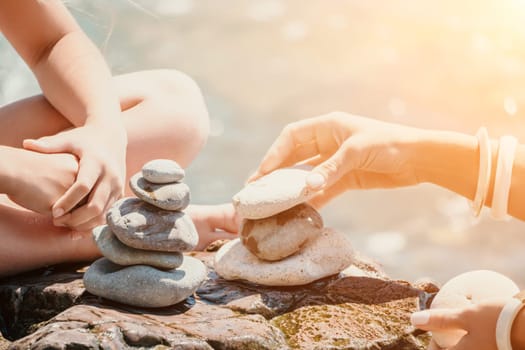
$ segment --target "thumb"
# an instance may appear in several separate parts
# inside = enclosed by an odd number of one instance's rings
[[[461,329],[466,330],[468,325],[464,317],[462,317],[462,309],[450,309],[445,308],[439,309],[427,310],[413,313],[410,318],[412,325],[422,330],[433,331],[455,329]]]
[[[73,153],[73,148],[70,142],[56,135],[54,136],[43,137],[38,139],[25,139],[23,142],[23,147],[28,150],[43,153]]]
[[[317,191],[331,186],[344,176],[352,167],[350,153],[354,153],[350,150],[352,149],[348,143],[344,143],[331,157],[314,168],[307,176],[305,181],[309,188]]]

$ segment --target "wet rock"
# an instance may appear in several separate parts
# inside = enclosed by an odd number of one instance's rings
[[[164,159],[157,159],[147,162],[142,168],[142,175],[144,179],[152,183],[158,184],[162,184],[175,182],[179,182],[184,179],[185,173],[184,169],[176,162],[172,160]]]
[[[86,290],[96,295],[109,299],[132,305],[146,307],[162,307],[175,304],[185,299],[194,293],[207,276],[206,268],[200,260],[190,257],[185,257],[181,266],[176,269],[166,271],[143,265],[125,266],[116,265],[106,258],[101,258],[92,264],[84,276],[84,283]]]
[[[147,181],[139,173],[131,177],[129,183],[131,189],[136,196],[144,201],[162,209],[173,211],[182,210],[188,206],[190,202],[190,188],[184,183],[155,184]]]
[[[161,210],[144,202],[137,198],[123,198],[115,203],[108,212],[107,217],[107,222],[112,231],[123,244],[134,248],[148,250],[176,252],[184,252],[192,250],[198,244],[198,233],[190,217],[186,213]]]
[[[33,326],[49,319],[80,301],[85,290],[82,281],[82,266],[68,265],[60,265],[27,273],[19,276],[9,277],[0,282],[0,317],[3,321],[2,333],[8,340],[16,339],[28,333]]]
[[[12,349],[78,349],[87,350],[110,349],[134,349],[138,347],[149,349],[153,349],[159,346],[172,349],[210,350],[214,349],[206,341],[187,335],[183,332],[162,323],[150,320],[143,316],[104,306],[77,305],[60,314],[41,327],[34,333],[14,343]]]
[[[232,200],[238,214],[242,217],[248,219],[259,219],[272,216],[299,204],[307,201],[315,195],[315,192],[309,190],[306,186],[305,180],[311,168],[306,166],[297,166],[288,168],[279,169],[253,182],[248,184],[239,192],[234,196]]]
[[[306,285],[291,287],[272,287],[222,279],[210,268],[208,278],[195,293],[195,297],[169,307],[154,309],[140,308],[117,303],[85,293],[78,294],[77,286],[81,284],[81,273],[71,272],[72,280],[60,278],[58,283],[54,273],[42,277],[39,283],[31,285],[35,277],[23,279],[19,277],[0,283],[0,295],[5,296],[6,303],[0,303],[0,313],[9,324],[9,339],[13,340],[12,349],[169,349],[209,350],[214,349],[351,349],[389,349],[424,350],[428,345],[429,335],[410,326],[409,319],[411,312],[415,311],[428,294],[406,282],[390,280],[384,277],[370,277],[356,276],[338,277],[332,276]],[[40,318],[38,322],[13,336],[14,330],[31,315],[27,312],[17,312],[20,308],[11,307],[17,290],[26,290],[21,294],[22,305],[27,296],[37,294],[34,289],[44,296],[30,306],[36,311],[52,304],[64,307],[48,313],[50,319],[46,321]],[[372,263],[354,260],[354,271],[361,270],[370,276],[385,276]],[[214,253],[194,252],[190,254],[202,261],[209,267],[213,264]],[[56,302],[56,299],[70,299],[72,289],[77,297],[69,306]],[[55,293],[49,293],[47,288],[39,288],[46,283],[54,289]]]
[[[233,240],[225,245],[217,252],[214,267],[218,274],[222,277],[229,280],[244,280],[264,285],[279,286],[286,286],[307,284],[318,279],[337,274],[353,263],[353,248],[345,235],[330,228],[325,228],[319,235],[307,243],[301,251],[280,261],[270,262],[261,260],[249,252],[242,244],[239,239]]]
[[[147,265],[163,269],[173,269],[178,267],[182,264],[183,256],[181,252],[170,252],[150,251],[128,247],[118,240],[107,225],[97,226],[93,231],[93,235],[96,243],[99,249],[104,256],[115,264],[126,266],[131,265]]]
[[[243,244],[251,253],[264,260],[275,261],[285,258],[299,251],[307,241],[315,237],[321,233],[323,226],[323,222],[319,213],[312,207],[306,204],[300,204],[285,211],[277,214],[270,217],[256,220],[244,219],[241,228],[241,240]]]

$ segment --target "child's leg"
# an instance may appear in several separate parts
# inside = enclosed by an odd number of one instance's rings
[[[6,205],[0,203],[0,277],[48,265],[69,261],[86,261],[96,259],[100,254],[89,232],[77,233],[64,228],[53,226],[51,218],[36,213]]]
[[[128,134],[127,167],[128,177],[137,172],[145,162],[154,158],[163,158],[174,159],[184,167],[192,161],[204,145],[208,136],[209,126],[207,111],[199,89],[192,79],[181,73],[171,70],[153,70],[127,74],[115,77],[114,81],[121,103],[125,125]],[[35,139],[43,136],[56,134],[72,125],[46,101],[43,96],[39,95],[0,108],[0,145],[21,147],[23,140],[29,138]]]
[[[174,159],[184,167],[193,160],[206,142],[209,127],[207,112],[199,89],[191,79],[179,72],[167,70],[138,72],[124,75],[113,78],[121,101],[122,113],[128,135],[127,166],[127,178],[137,172],[146,161],[157,158]],[[89,233],[73,233],[66,229],[54,227],[50,219],[6,203],[5,198],[0,201],[0,276],[34,268],[48,264],[76,260],[91,259],[100,253],[93,244]],[[71,127],[70,123],[41,96],[35,96],[0,108],[0,144],[20,148],[24,139],[51,135]]]

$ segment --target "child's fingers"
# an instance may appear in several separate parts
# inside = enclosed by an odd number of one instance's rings
[[[327,160],[315,167],[307,177],[306,182],[309,187],[314,190],[319,190],[332,185],[345,175],[349,171],[354,168],[354,163],[356,163],[357,155],[356,149],[359,147],[356,139],[348,139]]]
[[[278,168],[294,164],[299,161],[313,156],[318,153],[316,142],[315,128],[311,120],[304,120],[287,125],[281,133],[270,147],[259,166],[258,173],[264,175]],[[302,159],[297,160],[296,150],[303,145],[307,145],[301,155]],[[312,154],[308,155],[310,151]]]
[[[463,309],[448,309],[442,308],[444,309],[423,310],[425,311],[416,312],[411,315],[411,323],[416,327],[423,330],[432,331],[440,330],[459,329],[468,330],[468,323],[463,316]]]
[[[250,176],[246,181],[246,183],[250,183],[275,170],[281,168],[292,166],[298,163],[306,164],[309,159],[313,159],[314,157],[319,156],[319,152],[318,147],[316,143],[310,143],[306,144],[297,146],[293,152],[289,154],[286,159],[280,156],[280,161],[276,162],[279,166],[269,166],[265,165],[266,159],[263,160],[263,162],[257,171]],[[260,170],[264,167],[266,167],[266,170]]]
[[[191,205],[187,207],[185,211],[196,223],[201,222],[205,222],[207,227],[211,230],[215,230],[217,229],[234,233],[236,233],[240,224],[240,218],[236,215],[236,211],[231,203],[225,203],[227,204],[213,205]]]
[[[217,229],[235,233],[238,232],[239,223],[239,219],[236,214],[235,210],[232,204],[223,204],[210,207],[211,211],[208,217],[208,221],[210,225],[213,229]]]
[[[435,342],[436,341],[432,340],[431,341],[428,348],[426,349],[429,350],[444,350],[438,346]]]
[[[99,174],[95,167],[89,166],[88,162],[81,162],[75,183],[55,202],[52,209],[54,218],[59,217],[73,209],[85,197],[89,194],[98,180]]]
[[[475,345],[471,343],[469,335],[468,334],[464,336],[463,336],[457,345],[446,350],[468,350],[477,349],[479,348],[479,344],[478,343],[476,347]]]
[[[237,238],[237,234],[232,233],[224,231],[212,231],[207,234],[199,236],[199,240],[198,244],[195,249],[196,250],[202,250],[206,248],[209,244],[217,240],[223,239],[227,239],[231,240]]]
[[[106,208],[111,195],[111,187],[109,181],[100,181],[94,186],[87,204],[75,210],[71,214],[71,218],[67,221],[68,226],[75,228],[79,230],[86,224],[93,221],[100,222],[99,218],[103,218],[104,211]]]
[[[55,135],[53,136],[43,137],[37,140],[31,139],[27,139],[23,141],[23,147],[28,150],[43,153],[73,153],[73,147],[71,143],[67,140],[62,139],[59,135]]]
[[[308,203],[317,209],[321,208],[333,199],[343,193],[346,189],[345,183],[338,182],[333,185],[319,192],[319,194],[312,198]]]

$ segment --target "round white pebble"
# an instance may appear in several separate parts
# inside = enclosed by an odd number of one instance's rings
[[[486,270],[477,270],[458,275],[447,282],[439,291],[433,300],[431,305],[431,309],[444,308],[460,308],[479,303],[484,300],[495,298],[509,298],[518,293],[520,288],[509,278],[497,272]],[[464,330],[447,330],[445,331],[436,331],[432,332],[434,341],[442,348],[450,348],[457,344],[466,333]]]
[[[178,182],[182,180],[185,176],[185,172],[183,168],[176,162],[172,160],[166,159],[158,159],[147,162],[143,167],[142,170],[142,176],[148,181],[152,183],[161,184],[167,183]]]

